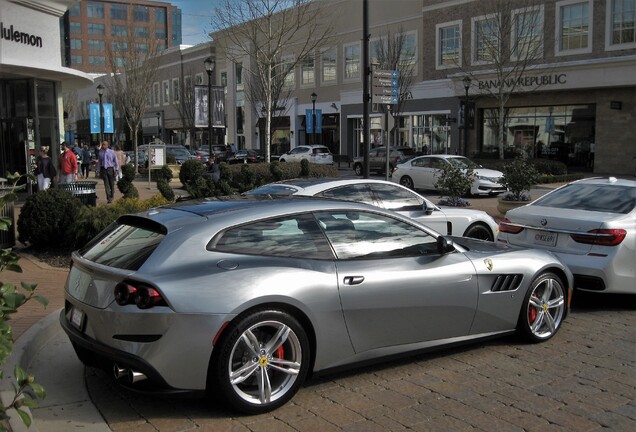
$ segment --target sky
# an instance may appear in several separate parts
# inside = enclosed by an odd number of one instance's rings
[[[223,6],[223,0],[167,0],[172,4],[180,8],[182,12],[182,43],[185,45],[195,45],[199,43],[205,42],[210,40],[208,36],[211,30],[211,22],[214,16],[214,8]]]

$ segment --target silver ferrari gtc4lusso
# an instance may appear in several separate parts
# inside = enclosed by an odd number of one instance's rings
[[[65,307],[59,318],[82,363],[110,369],[121,383],[147,392],[198,392],[216,395],[236,410],[255,414],[275,409],[290,400],[310,373],[324,372],[361,362],[516,332],[537,343],[550,339],[558,330],[567,314],[573,275],[554,255],[547,251],[518,248],[475,239],[443,236],[405,216],[365,204],[307,197],[288,198],[240,197],[187,202],[121,217],[80,250],[74,252],[65,291]]]

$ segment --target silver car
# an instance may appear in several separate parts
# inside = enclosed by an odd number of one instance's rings
[[[82,363],[109,368],[120,382],[144,391],[211,393],[235,409],[249,413],[262,413],[279,407],[292,398],[309,374],[385,357],[518,332],[534,342],[548,341],[558,330],[567,314],[572,276],[566,267],[548,251],[518,249],[473,239],[443,237],[410,219],[375,207],[349,202],[301,197],[282,199],[243,197],[239,199],[213,199],[154,209],[138,214],[121,217],[82,249],[74,252],[65,291],[65,307],[59,318]]]
[[[439,175],[443,166],[447,164],[452,164],[465,171],[471,166],[475,175],[470,191],[466,191],[471,195],[486,195],[495,196],[507,190],[500,183],[503,173],[499,171],[485,168],[475,163],[469,159],[463,156],[438,154],[440,155],[436,155],[420,156],[403,163],[397,165],[392,174],[392,180],[395,182],[412,189],[435,190]]]
[[[339,199],[364,203],[395,211],[418,221],[440,233],[494,241],[498,227],[493,218],[484,211],[451,207],[439,207],[417,193],[407,188],[388,181],[368,179],[337,179],[324,178],[320,179],[296,179],[277,182],[262,186],[246,193],[261,195],[287,195],[310,196]]]
[[[597,178],[577,181],[550,192],[528,205],[508,211],[500,223],[498,242],[549,250],[559,257],[574,273],[574,288],[589,291],[636,294],[636,181],[611,178]]]

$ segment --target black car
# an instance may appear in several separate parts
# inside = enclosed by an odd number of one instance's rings
[[[239,150],[225,160],[230,164],[245,163],[255,163],[264,161],[264,157],[252,150]]]

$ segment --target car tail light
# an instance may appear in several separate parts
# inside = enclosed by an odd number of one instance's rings
[[[158,291],[154,288],[142,285],[137,286],[124,282],[120,282],[115,288],[115,300],[117,304],[122,306],[135,303],[139,309],[147,309],[156,306],[167,306],[167,304]]]
[[[500,220],[499,227],[499,231],[503,233],[517,234],[521,232],[524,228],[519,226],[513,225],[512,225],[510,220],[506,218],[504,218]]]
[[[596,229],[582,234],[571,234],[571,237],[575,242],[589,244],[605,246],[615,246],[621,243],[624,239],[627,232],[623,229]]]

